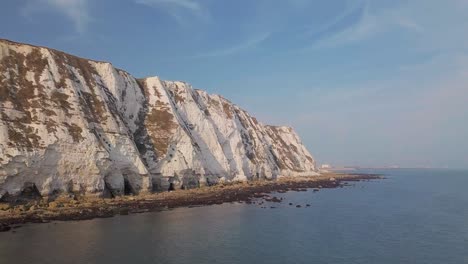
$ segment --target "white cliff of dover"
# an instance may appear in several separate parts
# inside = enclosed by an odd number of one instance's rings
[[[234,104],[222,97],[194,89],[187,83],[161,80],[157,77],[136,79],[127,72],[115,68],[109,63],[82,59],[56,50],[0,40],[0,196],[20,194],[26,186],[33,186],[43,195],[65,192],[80,193],[90,195],[115,195],[163,190],[170,188],[190,188],[225,181],[243,181],[261,179],[273,179],[284,176],[312,176],[317,174],[314,160],[292,128],[265,125]]]

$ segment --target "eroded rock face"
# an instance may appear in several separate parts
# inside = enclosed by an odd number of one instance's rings
[[[112,196],[158,190],[166,190],[171,186],[177,188],[190,188],[222,181],[241,181],[257,179],[272,179],[283,176],[315,175],[315,162],[292,128],[263,125],[245,111],[218,95],[210,95],[183,82],[162,81],[157,77],[136,79],[126,72],[115,68],[109,63],[83,59],[50,49],[0,40],[0,196],[20,194],[26,186],[37,188],[42,196],[57,192],[74,192],[99,195],[106,193]]]

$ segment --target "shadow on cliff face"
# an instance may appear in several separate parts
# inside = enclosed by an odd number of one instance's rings
[[[136,124],[137,129],[133,134],[133,140],[136,146],[142,160],[145,166],[149,169],[151,163],[157,164],[157,159],[155,149],[156,147],[150,138],[149,133],[145,125],[149,112],[148,102],[146,96],[142,107],[138,115],[138,121]],[[138,86],[143,94],[145,95],[144,83],[144,79],[138,79],[137,82]],[[152,183],[152,191],[156,191],[157,187],[155,180],[153,175],[149,171],[150,175],[150,179]]]
[[[102,196],[104,198],[114,198],[116,197],[115,193],[114,193],[112,188],[110,187],[109,186],[105,180],[105,184]]]

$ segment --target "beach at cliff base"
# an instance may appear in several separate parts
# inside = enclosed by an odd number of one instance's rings
[[[235,202],[253,204],[266,208],[265,202],[287,202],[275,197],[275,193],[282,193],[290,191],[311,191],[316,192],[323,188],[338,188],[347,186],[356,181],[364,181],[384,178],[375,174],[358,174],[324,173],[319,176],[303,177],[285,177],[274,180],[265,180],[231,183],[227,183],[187,190],[178,190],[163,192],[124,196],[112,198],[83,197],[67,194],[58,195],[54,197],[37,197],[28,201],[24,199],[0,203],[0,231],[7,231],[17,228],[26,223],[46,223],[52,221],[64,221],[111,217],[115,215],[123,215],[167,210],[178,207],[192,207]],[[308,205],[294,205],[290,206],[305,207]]]

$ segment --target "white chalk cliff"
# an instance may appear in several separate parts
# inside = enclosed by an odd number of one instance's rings
[[[34,185],[42,195],[49,195],[55,192],[77,192],[91,195],[135,193],[173,188],[190,188],[225,181],[242,181],[258,179],[273,179],[284,176],[311,176],[317,174],[314,160],[292,128],[263,125],[245,111],[219,95],[210,95],[183,82],[161,80],[157,77],[136,79],[127,72],[115,68],[109,63],[79,58],[56,50],[8,41],[0,39],[0,196],[20,194],[26,186]]]

